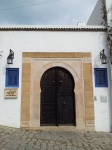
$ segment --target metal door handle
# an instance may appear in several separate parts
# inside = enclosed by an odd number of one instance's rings
[[[61,80],[59,81],[60,85],[62,85],[63,81]]]
[[[52,85],[54,86],[55,85],[55,81],[52,81]]]
[[[66,103],[67,102],[63,102],[64,106]]]

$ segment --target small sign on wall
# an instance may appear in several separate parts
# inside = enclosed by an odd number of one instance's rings
[[[100,101],[103,103],[107,103],[107,96],[100,96]]]
[[[7,99],[14,99],[18,98],[18,89],[4,89],[4,98]]]

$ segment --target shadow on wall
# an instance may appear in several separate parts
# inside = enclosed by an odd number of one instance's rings
[[[95,59],[94,64],[94,68],[100,68],[101,64],[100,53],[99,53]]]

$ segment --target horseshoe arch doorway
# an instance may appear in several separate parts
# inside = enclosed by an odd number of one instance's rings
[[[43,126],[76,126],[76,122],[75,107],[75,96],[74,89],[75,85],[73,77],[69,71],[61,67],[53,67],[44,72],[44,73],[41,79],[40,85],[41,89],[40,100],[41,98],[40,111],[40,125]]]

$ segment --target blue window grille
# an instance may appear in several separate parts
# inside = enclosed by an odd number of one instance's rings
[[[4,86],[9,87],[19,87],[19,68],[6,68],[6,85]]]
[[[107,68],[94,68],[95,78],[95,87],[108,87],[108,83],[107,74]]]

